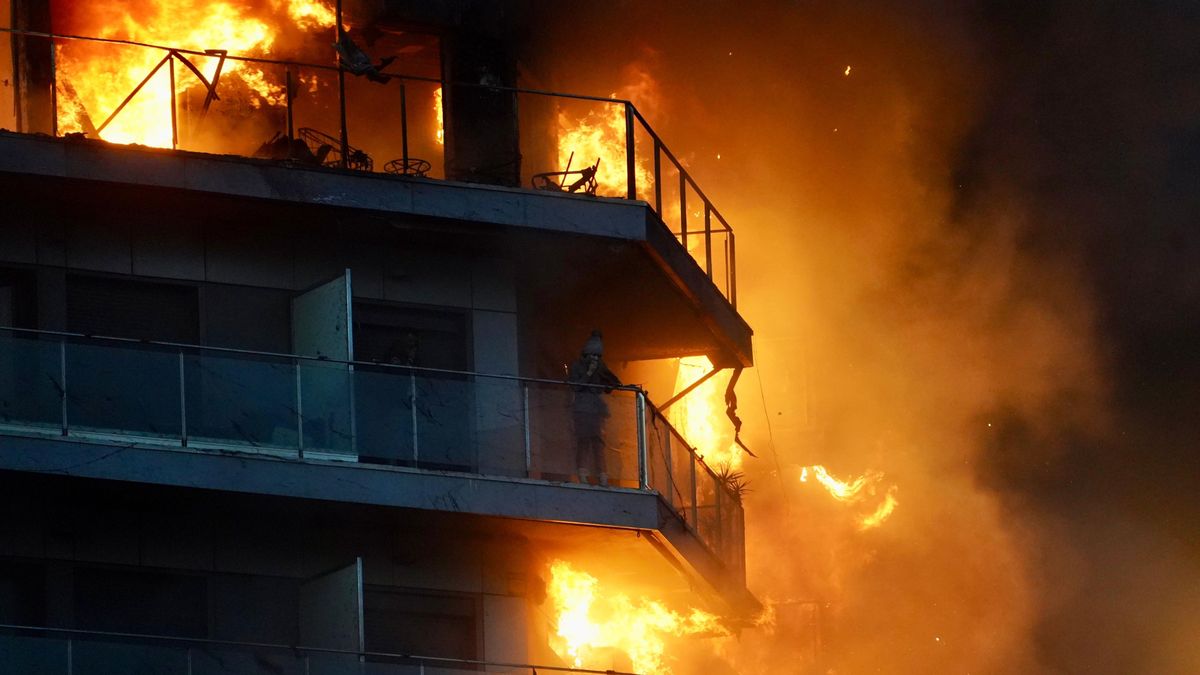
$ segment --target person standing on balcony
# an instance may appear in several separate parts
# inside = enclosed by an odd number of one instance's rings
[[[596,471],[600,485],[605,486],[609,483],[605,458],[606,445],[604,434],[606,421],[609,416],[608,404],[604,398],[615,387],[622,386],[621,380],[603,362],[603,342],[600,330],[593,330],[583,348],[580,356],[569,368],[568,381],[575,384],[593,386],[575,386],[572,404],[572,415],[576,440],[578,475],[580,483],[587,483],[591,472]]]

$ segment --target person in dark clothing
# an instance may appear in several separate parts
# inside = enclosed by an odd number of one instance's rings
[[[608,405],[604,397],[615,387],[622,385],[621,380],[603,363],[603,342],[600,330],[594,330],[582,349],[581,355],[569,368],[567,381],[579,385],[595,385],[574,387],[574,396],[572,402],[572,416],[575,434],[579,483],[587,483],[591,472],[595,471],[600,485],[608,485],[608,476],[605,458],[606,445],[604,431],[609,412]]]

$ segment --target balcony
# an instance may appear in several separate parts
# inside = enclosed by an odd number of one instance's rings
[[[0,340],[0,468],[286,496],[362,502],[417,509],[635,529],[661,539],[668,554],[717,588],[744,593],[744,522],[739,495],[707,465],[636,387],[605,389],[555,381],[480,374],[17,329],[3,329]],[[575,424],[601,424],[605,447],[602,467],[608,483],[578,484]],[[580,413],[582,396],[607,408],[607,416],[593,405]]]
[[[373,197],[362,205],[367,208],[389,208],[406,201],[414,212],[446,217],[480,219],[495,210],[519,211],[509,224],[533,221],[540,212],[568,231],[588,231],[583,224],[597,220],[570,206],[532,207],[498,193],[486,206],[469,193],[456,192],[445,199],[457,208],[422,210],[416,203],[429,194],[421,186],[463,184],[500,186],[591,203],[611,219],[614,199],[642,203],[674,240],[676,252],[695,263],[696,278],[703,278],[737,310],[736,245],[732,227],[681,162],[631,101],[465,82],[448,82],[409,74],[385,72],[385,84],[349,77],[335,64],[244,57],[219,51],[199,51],[120,40],[2,28],[47,81],[28,84],[28,111],[15,125],[17,131],[95,142],[144,101],[146,91],[159,88],[161,132],[151,139],[121,140],[187,153],[257,158],[281,166],[332,171],[344,175],[369,175],[410,186],[396,191],[400,198]],[[82,111],[73,88],[65,87],[56,55],[65,47],[80,45],[113,57],[144,53],[149,66],[144,80],[112,109]],[[217,189],[247,196],[278,198],[276,192],[260,194],[253,189],[265,183],[278,190],[278,181],[226,168],[223,175],[204,179],[191,169],[158,167],[151,182],[167,186],[174,174],[187,174],[190,189]],[[253,66],[278,93],[267,103],[233,109],[231,86],[220,75],[238,65]],[[584,143],[576,156],[570,141],[562,141],[561,120],[583,120],[602,129],[602,154]],[[214,129],[223,116],[238,117],[238,124],[264,130],[253,142],[238,142]],[[313,199],[322,204],[342,203],[356,191],[340,181],[320,190]],[[435,139],[431,127],[432,110],[445,111],[445,136]],[[7,170],[48,171],[41,161],[26,161]],[[123,174],[110,166],[95,179],[110,180]],[[456,114],[452,100],[470,102]],[[319,94],[300,97],[296,92],[305,88]],[[606,237],[621,226],[609,224]]]
[[[5,672],[51,675],[96,675],[112,673],[152,673],[156,675],[194,675],[236,673],[243,675],[316,675],[320,673],[368,673],[372,675],[457,675],[482,671],[534,675],[538,673],[589,673],[613,675],[633,675],[628,673],[567,668],[561,666],[508,663],[313,647],[225,641],[138,634],[9,625],[0,625],[0,659],[5,665]]]

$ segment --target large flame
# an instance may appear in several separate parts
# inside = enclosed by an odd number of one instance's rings
[[[743,466],[744,452],[733,440],[733,429],[724,413],[724,392],[728,377],[716,374],[687,394],[668,410],[672,424],[697,451],[711,468],[718,471],[739,471]],[[680,358],[676,379],[675,392],[679,393],[714,368],[706,356]]]
[[[261,3],[229,2],[206,2],[199,0],[116,0],[106,3],[104,10],[80,14],[91,24],[74,28],[88,37],[110,38],[192,50],[221,49],[235,56],[270,57],[280,34],[277,17],[287,16],[301,31],[333,27],[336,18],[328,3],[320,0],[265,0]],[[61,41],[56,48],[59,133],[94,132],[167,54],[158,49],[80,41]],[[162,67],[98,135],[105,140],[118,143],[137,143],[158,147],[173,147],[170,75],[169,64]],[[269,76],[258,65],[227,59],[222,66],[219,94],[230,92],[229,82],[240,82],[253,98],[251,106],[283,104],[283,88],[276,73]],[[178,101],[193,88],[203,88],[194,75],[175,63],[175,92]],[[187,56],[211,82],[218,66],[218,58]]]
[[[634,599],[623,593],[613,593],[601,588],[597,578],[560,559],[551,563],[548,595],[555,613],[555,623],[551,646],[557,654],[575,668],[607,669],[612,665],[603,661],[603,650],[616,650],[628,655],[635,672],[651,675],[667,675],[672,672],[665,653],[668,638],[687,636],[724,636],[729,634],[716,615],[694,608],[682,614],[670,609],[660,602],[644,598]]]
[[[444,122],[443,95],[443,91],[441,85],[434,90],[434,109],[436,124],[435,137],[438,145],[444,145],[445,141]]]

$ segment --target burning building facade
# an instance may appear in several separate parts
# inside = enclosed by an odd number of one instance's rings
[[[678,635],[726,635],[759,609],[745,585],[743,517],[736,478],[710,465],[653,401],[674,402],[678,357],[704,357],[713,369],[751,366],[751,330],[737,312],[733,230],[631,101],[543,92],[521,48],[538,15],[522,4],[275,1],[237,3],[134,0],[105,4],[5,0],[3,16],[0,183],[7,205],[0,230],[0,476],[8,518],[0,542],[0,655],[26,673],[531,672],[533,667],[669,671],[662,641]],[[625,385],[568,381],[568,367],[597,327],[604,360]],[[590,472],[578,452],[585,425],[603,442]]]

